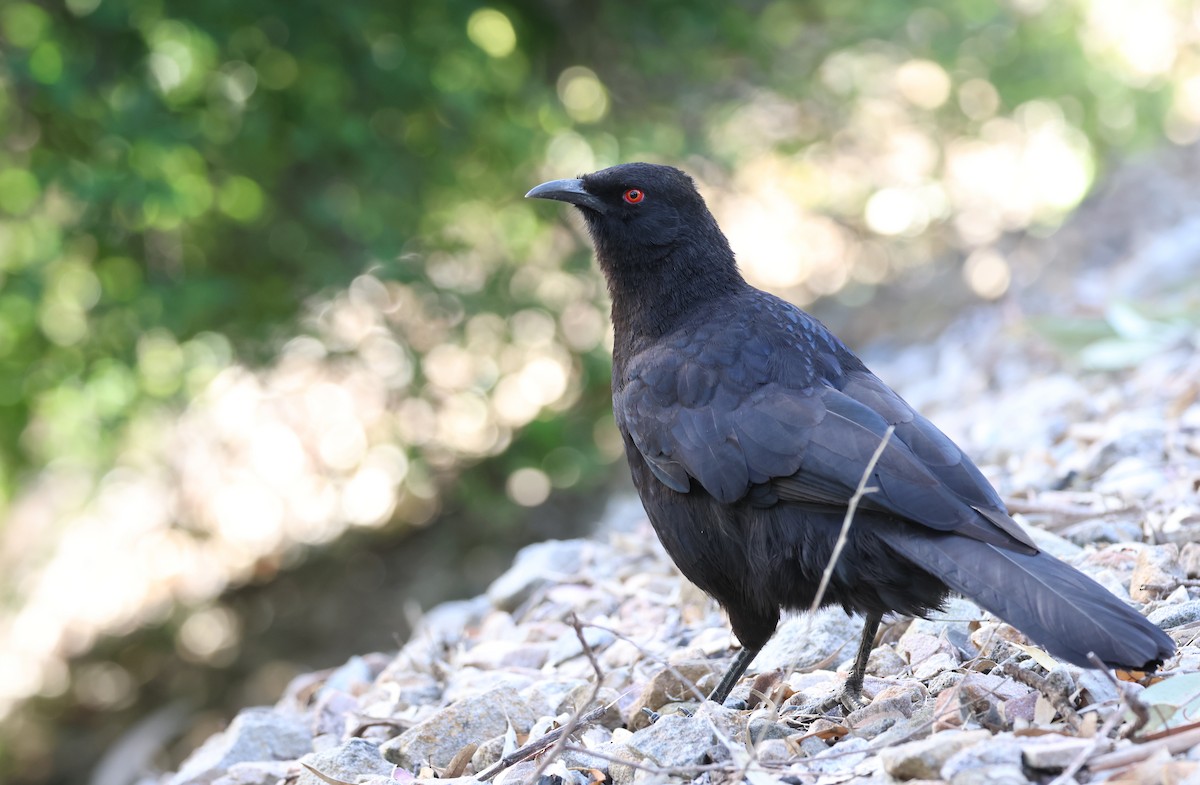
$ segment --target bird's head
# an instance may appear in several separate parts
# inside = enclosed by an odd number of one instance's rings
[[[567,202],[576,206],[584,217],[602,262],[610,261],[659,258],[668,253],[688,234],[715,224],[691,177],[675,167],[643,163],[630,163],[612,167],[574,179],[555,180],[538,185],[526,194],[526,198],[541,198]]]
[[[698,305],[744,286],[731,250],[689,175],[671,166],[629,162],[574,179],[557,180],[537,185],[526,196],[567,202],[576,206],[584,217],[612,296],[614,321],[620,334],[623,325],[636,323],[641,334],[658,334],[674,326]]]

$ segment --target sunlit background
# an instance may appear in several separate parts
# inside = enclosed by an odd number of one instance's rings
[[[152,0],[66,0],[65,4],[7,1],[0,10],[0,720],[0,780],[23,783],[78,782],[87,761],[54,754],[68,725],[106,744],[122,729],[96,719],[116,709],[137,716],[163,656],[212,671],[239,661],[248,621],[223,597],[231,587],[264,584],[359,529],[369,547],[403,547],[411,532],[440,526],[447,513],[527,537],[526,515],[560,495],[570,510],[622,472],[607,399],[609,335],[606,296],[577,221],[557,206],[521,200],[530,185],[633,159],[674,162],[695,174],[752,281],[800,303],[864,308],[895,278],[928,265],[960,271],[963,289],[980,300],[1002,299],[1014,280],[1003,238],[1052,232],[1118,156],[1200,139],[1200,8],[1192,2],[1104,0],[845,4],[657,0],[634,4],[558,2],[366,2],[319,8],[254,0],[176,4]],[[378,614],[377,649],[392,646],[405,614],[395,596]],[[150,637],[87,660],[95,644],[149,629]],[[296,651],[281,674],[334,664]]]

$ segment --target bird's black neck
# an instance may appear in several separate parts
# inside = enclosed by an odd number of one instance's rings
[[[686,242],[649,252],[628,254],[618,260],[609,256],[616,249],[598,248],[598,260],[607,280],[612,302],[612,317],[615,335],[614,358],[618,364],[646,346],[680,328],[694,315],[745,290],[748,286],[740,274],[726,240],[717,230],[715,237],[689,237]]]

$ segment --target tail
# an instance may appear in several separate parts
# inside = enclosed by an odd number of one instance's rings
[[[1175,642],[1163,631],[1089,577],[1046,553],[1025,554],[1011,551],[957,535],[898,532],[887,540],[902,555],[941,579],[953,591],[963,595],[1024,633],[1055,657],[1085,668],[1095,667],[1088,659],[1089,651],[1110,667],[1152,671],[1175,653]]]

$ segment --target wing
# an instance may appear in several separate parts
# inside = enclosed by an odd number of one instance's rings
[[[625,386],[613,397],[616,418],[659,482],[680,493],[691,492],[695,482],[721,503],[732,504],[748,497],[755,504],[786,503],[846,507],[889,426],[896,426],[867,484],[876,489],[862,500],[859,506],[892,514],[940,531],[950,531],[1007,548],[1036,552],[1036,546],[1009,516],[995,491],[958,447],[846,351],[841,363],[834,357],[814,355],[808,346],[779,346],[743,333],[726,340],[707,334],[703,346],[673,344],[670,351],[649,351],[630,365]],[[778,367],[793,361],[806,367],[799,385]]]

